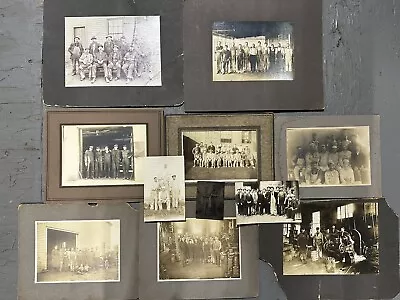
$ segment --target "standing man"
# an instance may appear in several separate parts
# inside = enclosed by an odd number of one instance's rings
[[[264,62],[263,52],[263,48],[261,42],[262,41],[258,41],[257,50],[257,71],[259,72],[263,72],[264,70],[263,62]]]
[[[111,152],[108,147],[109,146],[105,146],[104,157],[104,177],[106,178],[110,178],[111,176],[111,160],[112,162]]]
[[[74,42],[69,46],[68,51],[70,53],[70,57],[72,64],[72,75],[76,75],[79,65],[79,59],[83,53],[85,51],[84,50],[79,37],[75,37],[74,40]]]
[[[106,53],[108,57],[112,52],[114,47],[114,43],[112,39],[112,36],[110,35],[109,34],[106,38],[106,40],[104,44],[104,50]]]
[[[192,149],[193,159],[193,167],[201,166],[200,165],[200,160],[201,158],[200,153],[200,149],[199,144],[196,144],[194,148]]]
[[[126,54],[129,50],[129,45],[126,40],[125,36],[121,36],[121,37],[116,43],[121,53],[122,58],[125,57]]]
[[[97,41],[96,35],[95,37],[94,35],[91,39],[91,44],[89,46],[89,51],[91,55],[92,53],[93,57],[98,51],[98,49],[100,45]]]
[[[94,175],[94,159],[93,146],[89,146],[89,148],[85,151],[84,158],[84,162],[86,169],[86,178],[89,179],[93,179]]]
[[[317,256],[319,259],[323,257],[322,254],[322,250],[324,242],[324,237],[318,226],[316,229],[316,232],[313,238],[313,245],[316,249],[317,253]]]
[[[269,67],[270,65],[269,69],[271,69],[275,71],[276,63],[276,50],[274,44],[271,44],[270,48],[269,46]]]
[[[80,80],[83,81],[86,77],[86,72],[90,73],[89,74],[89,78],[93,77],[91,75],[93,59],[93,55],[89,53],[89,48],[85,48],[84,52],[83,53],[79,59],[79,64]]]
[[[100,148],[100,147],[97,146],[96,149],[94,156],[95,156],[95,163],[94,170],[95,178],[100,178],[104,176],[103,172],[103,168],[104,164],[103,154]]]
[[[112,175],[114,179],[117,179],[119,176],[119,170],[120,162],[121,152],[118,148],[118,146],[116,143],[111,151],[112,161]]]
[[[129,150],[128,150],[126,145],[123,145],[123,148],[121,152],[122,156],[122,160],[123,172],[124,179],[128,179],[128,181],[131,177],[129,174],[129,172],[131,165],[132,152]]]
[[[179,202],[180,198],[180,189],[178,184],[176,180],[176,175],[172,175],[172,181],[170,182],[170,186],[172,202],[172,207],[177,210]]]
[[[214,237],[213,247],[214,257],[214,261],[217,266],[220,266],[221,261],[220,256],[221,252],[220,254],[222,248],[222,244],[218,237]]]
[[[244,58],[245,56],[244,51],[242,45],[243,44],[239,44],[239,47],[237,51],[237,71],[238,73],[242,73],[244,68]]]
[[[237,72],[237,53],[236,55],[237,50],[235,44],[236,43],[233,43],[230,49],[231,59],[231,72]]]
[[[292,72],[293,56],[293,51],[292,47],[288,44],[286,48],[284,49],[285,67],[285,72]]]
[[[136,65],[136,56],[134,52],[134,47],[131,45],[129,48],[129,49],[128,53],[126,53],[123,59],[124,65],[123,63],[122,69],[126,77],[126,82],[127,84],[131,81],[133,80],[133,75],[134,71],[136,73],[135,67]]]
[[[225,45],[225,48],[223,52],[223,74],[227,74],[230,73],[231,61],[231,53],[229,49],[228,45]]]
[[[257,68],[257,50],[254,43],[252,45],[249,51],[249,59],[252,73],[256,72]]]
[[[367,160],[365,154],[362,153],[360,145],[356,144],[351,156],[351,166],[353,167],[355,179],[356,182],[367,183],[363,179],[363,172],[366,168],[366,164]]]
[[[154,180],[151,192],[151,198],[150,209],[158,210],[159,209],[159,205],[161,205],[159,198],[159,187],[158,178],[154,176]]]
[[[105,53],[102,45],[98,45],[98,52],[94,54],[94,60],[92,68],[92,78],[91,83],[93,83],[96,81],[97,71],[98,68],[103,67],[104,76],[107,83],[109,83],[107,66],[108,64],[108,57],[106,53]]]
[[[215,53],[216,64],[217,70],[217,74],[221,74],[222,72],[222,65],[223,53],[224,49],[221,43],[221,41],[218,41],[217,48],[216,46]]]
[[[301,231],[299,235],[298,236],[297,241],[299,248],[299,255],[301,262],[306,263],[307,253],[308,237],[306,233],[304,228],[301,228]]]
[[[119,50],[117,45],[114,45],[113,50],[109,56],[108,61],[108,77],[110,81],[113,80],[113,71],[116,71],[116,75],[114,79],[115,81],[119,80],[121,75],[122,61],[122,56],[120,51]]]
[[[283,187],[279,187],[277,195],[277,214],[280,216],[284,215],[285,212],[284,211],[286,196],[285,192]]]
[[[250,48],[247,41],[246,43],[245,41],[245,45],[243,51],[244,49],[244,72],[248,71],[249,69],[250,59],[249,61],[250,57]]]

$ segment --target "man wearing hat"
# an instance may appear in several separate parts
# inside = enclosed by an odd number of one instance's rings
[[[98,48],[100,44],[97,41],[97,39],[94,35],[91,39],[91,42],[89,46],[89,50],[90,54],[92,54],[94,57],[94,54],[98,52]]]
[[[133,80],[133,73],[136,72],[136,55],[134,52],[134,47],[132,46],[130,46],[129,51],[124,57],[124,64],[122,68],[123,72],[124,72],[128,83]]]
[[[82,82],[84,80],[86,76],[86,72],[90,73],[89,74],[89,78],[93,77],[91,75],[93,59],[93,57],[89,52],[89,48],[85,48],[84,52],[83,53],[79,59],[79,66],[80,78]]]
[[[111,167],[112,157],[111,152],[108,146],[105,146],[104,155],[104,177],[109,178],[111,177]]]
[[[94,174],[95,178],[99,178],[103,177],[104,159],[103,154],[99,146],[97,146],[94,155],[95,160],[94,169]]]
[[[105,53],[102,45],[98,45],[98,52],[94,54],[94,59],[92,67],[92,78],[91,83],[93,83],[96,81],[97,69],[101,67],[103,67],[104,74],[105,80],[108,84],[109,82],[108,75],[108,71],[107,67],[108,63],[108,58],[106,53]]]
[[[129,45],[127,41],[126,40],[125,36],[121,36],[121,37],[116,43],[118,46],[119,50],[121,53],[122,58],[124,58],[126,54],[129,50]]]
[[[112,175],[114,179],[117,179],[119,174],[119,170],[120,162],[121,152],[118,148],[118,146],[116,143],[111,151],[112,161]]]
[[[75,37],[73,42],[68,49],[68,53],[69,52],[71,56],[70,57],[72,62],[72,66],[73,70],[72,75],[76,75],[79,65],[79,59],[84,51],[84,50],[79,37]]]
[[[339,168],[339,157],[337,141],[335,139],[332,143],[331,150],[328,157],[328,161],[333,163],[333,164],[336,169]]]
[[[128,150],[126,145],[123,145],[123,149],[121,151],[122,159],[123,173],[124,179],[129,179],[132,177],[129,175],[129,171],[131,164],[132,152],[129,150]]]
[[[119,80],[121,75],[122,60],[122,56],[120,51],[119,50],[117,45],[113,45],[113,50],[109,56],[108,61],[108,73],[109,71],[108,77],[110,81],[113,80],[113,75],[113,71],[116,71],[116,76],[114,80]]]
[[[86,178],[89,179],[93,179],[94,175],[94,157],[93,146],[89,146],[89,148],[85,151],[84,156],[84,162],[86,169]]]
[[[109,36],[106,36],[106,40],[104,44],[104,53],[105,51],[108,57],[112,52],[114,47],[114,43],[111,35],[107,35]]]

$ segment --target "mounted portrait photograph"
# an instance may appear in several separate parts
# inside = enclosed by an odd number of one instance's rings
[[[185,191],[184,168],[184,158],[181,156],[160,156],[158,157],[147,157],[141,159],[142,166],[145,166],[144,175],[144,222],[165,221],[185,221]]]
[[[220,182],[198,181],[197,184],[196,207],[196,219],[205,219],[224,220],[224,198],[225,182]]]
[[[326,201],[310,201],[302,203],[302,224],[284,224],[283,231],[283,275],[346,275],[379,274],[379,227],[378,202],[364,202],[360,199],[356,199],[344,201],[339,199],[333,199]]]
[[[202,220],[189,218],[184,222],[164,222],[158,223],[158,250],[157,254],[158,268],[158,281],[188,281],[211,280],[237,280],[241,279],[241,256],[240,229],[236,225],[236,220],[232,218],[228,218],[223,220]]]
[[[160,31],[160,16],[97,16],[95,17],[65,17],[65,87],[115,86],[161,86],[161,54]]]
[[[269,223],[301,223],[299,191],[298,181],[260,181],[262,182],[251,183],[235,182],[236,217],[238,225],[248,224]]]
[[[147,125],[143,124],[133,125],[118,124],[120,125],[62,125],[62,155],[61,178],[62,186],[95,186],[128,185],[143,184],[143,180],[139,179],[143,171],[141,166],[137,164],[136,159],[147,156]]]
[[[258,169],[259,163],[258,159],[259,149],[257,130],[219,130],[212,129],[208,130],[182,130],[182,141],[183,153],[185,160],[185,177],[187,181],[207,180],[220,181],[234,181],[238,180],[249,181],[255,181],[258,177]]]
[[[287,162],[288,178],[291,180],[297,180],[300,186],[309,187],[338,186],[354,186],[371,185],[370,137],[369,126],[356,126],[354,127],[325,127],[303,128],[287,128]]]
[[[35,221],[35,283],[69,283],[92,282],[120,282],[120,220],[81,220],[79,221]]]
[[[260,22],[255,21],[233,22],[225,22],[214,22],[212,29],[212,41],[213,49],[212,53],[213,73],[213,81],[259,81],[282,80],[294,80],[294,51],[293,24],[288,22],[274,22],[270,21]]]

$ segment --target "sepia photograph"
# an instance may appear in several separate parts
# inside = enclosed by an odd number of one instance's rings
[[[183,154],[185,158],[185,180],[194,182],[200,180],[227,181],[234,181],[238,180],[249,181],[255,181],[258,177],[258,136],[256,130],[219,130],[212,129],[208,130],[186,130],[182,131],[182,140]]]
[[[62,169],[61,167],[62,186],[100,186],[144,184],[138,178],[142,176],[142,167],[136,162],[137,158],[147,156],[147,125],[121,125],[62,125]]]
[[[294,50],[293,27],[292,23],[286,22],[273,22],[269,21],[261,22],[252,21],[236,22],[214,22],[212,27],[213,63],[213,81],[260,81],[283,80],[294,80]]]
[[[185,192],[184,169],[184,158],[181,156],[160,156],[158,157],[148,157],[141,159],[143,167],[145,165],[144,180],[144,222],[167,221],[185,221]]]
[[[326,201],[313,201],[302,204],[302,224],[284,224],[283,231],[283,275],[344,275],[375,274],[379,273],[379,231],[378,202],[372,202],[342,201],[337,199]]]
[[[236,225],[236,220],[232,218],[221,220],[201,220],[188,218],[185,222],[164,222],[158,223],[158,281],[185,281],[241,279],[240,229]]]
[[[161,86],[161,54],[160,31],[160,16],[97,16],[95,17],[65,17],[65,87],[115,86]]]
[[[199,181],[197,184],[196,209],[196,219],[206,219],[223,220],[224,216],[224,198],[225,182],[213,182]]]
[[[35,283],[68,283],[91,282],[120,282],[120,220],[81,220],[79,221],[35,221]]]
[[[287,128],[287,167],[289,180],[298,180],[300,187],[352,186],[371,185],[370,138],[369,126],[357,126],[353,127],[326,127],[304,128]]]
[[[298,181],[263,181],[255,183],[251,183],[235,182],[236,217],[238,225],[266,223],[301,223],[301,217]]]

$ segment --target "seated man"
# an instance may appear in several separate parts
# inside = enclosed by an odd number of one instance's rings
[[[89,48],[85,48],[84,52],[82,55],[79,59],[79,66],[80,78],[82,82],[84,80],[86,76],[86,72],[90,73],[89,74],[89,78],[91,78],[91,72],[92,68],[93,58],[92,54],[89,53]]]
[[[133,80],[134,73],[136,73],[136,55],[134,52],[134,47],[132,46],[130,46],[129,51],[125,56],[123,59],[124,63],[122,67],[122,69],[126,77],[127,81],[126,83],[128,84],[129,82]]]
[[[94,58],[92,68],[92,78],[91,83],[94,83],[96,80],[97,70],[98,68],[103,67],[104,75],[106,82],[109,83],[107,66],[108,60],[107,54],[105,53],[102,45],[98,45],[98,52],[94,54]]]
[[[120,79],[121,74],[122,60],[122,56],[120,51],[119,50],[117,45],[114,45],[113,50],[110,54],[108,60],[108,78],[110,81],[113,80],[113,71],[116,71],[116,77],[114,77],[115,82],[116,81]]]

